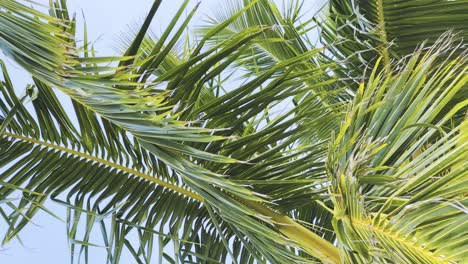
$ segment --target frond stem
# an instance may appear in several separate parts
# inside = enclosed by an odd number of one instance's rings
[[[203,202],[204,199],[199,195],[191,191],[165,181],[154,177],[136,170],[101,158],[78,151],[54,144],[40,140],[19,135],[7,132],[4,132],[3,135],[12,138],[25,142],[46,147],[50,149],[54,149],[66,153],[79,157],[117,169],[139,177],[177,192],[193,199]]]
[[[307,252],[313,256],[319,259],[324,263],[335,264],[341,263],[339,251],[333,244],[311,231],[287,216],[276,212],[262,204],[254,202],[245,201],[244,203],[251,208],[266,216],[271,217],[278,231],[290,239]]]

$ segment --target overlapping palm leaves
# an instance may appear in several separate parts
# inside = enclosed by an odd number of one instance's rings
[[[371,74],[368,82],[362,84],[339,133],[331,145],[327,165],[327,169],[331,184],[329,188],[333,202],[334,226],[343,261],[351,263],[388,262],[411,263],[464,263],[467,259],[466,248],[467,220],[466,205],[467,175],[468,171],[466,152],[468,148],[466,137],[460,130],[467,123],[455,124],[449,122],[458,111],[466,113],[467,99],[457,105],[441,119],[437,118],[444,107],[467,82],[467,53],[451,57],[451,36],[447,36],[424,54],[420,49],[407,61],[402,69],[391,75]],[[450,57],[441,65],[437,65],[437,59],[444,55]]]
[[[310,32],[318,26],[313,23],[313,16],[306,15],[301,8],[303,1],[289,1],[285,2],[284,10],[280,10],[272,1],[266,0],[252,1],[238,0],[232,1],[216,11],[215,15],[207,21],[206,25],[200,26],[199,31],[204,33],[215,25],[227,21],[231,21],[230,25],[219,33],[217,37],[212,39],[210,43],[217,43],[222,39],[233,35],[251,27],[264,26],[270,26],[272,30],[260,34],[253,45],[243,53],[239,59],[240,65],[253,75],[278,63],[301,55],[318,47],[317,42],[310,39]],[[304,59],[304,63],[295,70],[302,72],[301,80],[311,89],[305,96],[309,94],[321,100],[323,105],[334,104],[349,99],[349,89],[335,86],[336,78],[328,75],[314,76],[314,67],[324,67],[335,68],[336,61],[324,61],[323,53],[319,56]],[[243,9],[247,10],[233,20],[233,15]],[[327,85],[315,85],[321,81],[330,81]],[[330,109],[335,110],[336,105],[332,105]]]
[[[68,15],[64,1],[54,2],[50,17],[14,1],[1,1],[0,26],[0,48],[34,76],[36,90],[30,86],[27,93],[35,98],[36,118],[28,113],[14,94],[8,77],[4,77],[2,109],[7,118],[1,125],[6,129],[2,139],[2,165],[8,168],[2,175],[2,194],[11,214],[1,213],[10,228],[6,240],[14,237],[42,205],[47,195],[69,207],[69,238],[86,255],[92,229],[101,228],[110,263],[117,263],[125,246],[140,263],[150,262],[156,233],[160,243],[159,260],[191,262],[227,262],[226,255],[242,263],[263,262],[283,263],[319,260],[332,263],[343,262],[464,262],[464,242],[466,166],[463,162],[467,146],[460,130],[467,126],[451,116],[466,112],[466,100],[456,105],[447,113],[441,111],[466,83],[466,55],[450,34],[428,52],[420,50],[407,61],[390,66],[387,55],[383,54],[384,63],[368,73],[369,79],[352,79],[360,87],[340,87],[347,79],[334,80],[351,68],[337,57],[326,58],[328,52],[343,51],[340,45],[319,49],[304,45],[304,27],[297,26],[298,4],[292,5],[284,18],[269,1],[243,2],[218,24],[206,29],[196,45],[180,58],[173,51],[194,11],[185,20],[180,17],[188,2],[184,2],[165,32],[158,39],[146,34],[161,1],[155,1],[145,22],[119,58],[97,58],[89,55],[87,44],[81,49],[76,47],[74,34],[75,22]],[[78,123],[74,124],[58,102],[50,86],[58,87],[72,98]],[[249,73],[237,87],[224,87],[223,79],[230,82],[232,65],[244,66]],[[83,219],[85,211],[85,236],[78,237],[76,220]],[[375,34],[370,47],[378,50],[387,43]],[[169,240],[175,244],[174,260],[163,251]],[[346,116],[341,114],[354,89],[357,93]],[[23,197],[17,204],[8,199],[16,189],[22,191]],[[136,247],[126,236],[137,229],[140,241]],[[288,101],[295,104],[278,114],[272,113]],[[330,42],[336,42],[336,36],[324,34]],[[337,126],[343,116],[345,120],[340,131]],[[419,208],[427,209],[428,214],[419,214]],[[319,234],[298,225],[299,221]],[[333,129],[338,132],[329,145]],[[453,232],[447,228],[459,223]],[[370,61],[358,60],[367,67]],[[456,238],[447,244],[447,236]],[[57,159],[64,163],[45,162]]]
[[[434,44],[441,34],[449,30],[455,32],[466,39],[468,35],[466,22],[468,10],[467,0],[438,0],[416,1],[382,0],[371,1],[359,0],[330,0],[326,12],[322,19],[317,19],[321,28],[324,44],[335,43],[335,45],[331,45],[329,51],[332,56],[331,61],[338,59],[346,62],[346,67],[336,73],[346,79],[348,84],[357,88],[360,79],[368,77],[370,71],[368,67],[374,64],[379,57],[383,57],[383,64],[389,65],[392,60],[398,60],[414,51],[423,41],[430,45]]]

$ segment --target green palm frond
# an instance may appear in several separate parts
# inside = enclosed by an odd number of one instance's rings
[[[50,87],[35,79],[37,98],[32,101],[35,111],[35,117],[26,109],[14,95],[6,70],[4,69],[5,81],[1,84],[2,99],[0,103],[2,112],[9,113],[14,106],[18,107],[13,119],[10,120],[2,137],[0,146],[2,155],[0,162],[2,187],[0,192],[2,199],[16,194],[17,189],[10,186],[21,186],[23,191],[21,201],[8,203],[11,214],[6,218],[10,227],[4,239],[4,244],[17,235],[21,230],[33,217],[38,210],[46,210],[44,203],[47,197],[68,207],[70,211],[67,221],[69,228],[69,240],[71,244],[73,257],[75,247],[82,246],[81,250],[87,253],[87,245],[91,229],[105,228],[108,236],[104,240],[110,259],[117,260],[123,246],[130,248],[137,246],[125,243],[127,234],[134,230],[140,231],[141,235],[139,250],[156,242],[154,235],[160,234],[162,250],[168,243],[168,239],[179,242],[178,250],[188,251],[181,256],[182,260],[192,252],[201,254],[208,249],[199,248],[197,253],[194,249],[194,243],[209,244],[221,239],[215,235],[199,237],[199,230],[211,227],[203,225],[203,219],[209,219],[209,215],[201,203],[202,198],[188,189],[170,169],[159,162],[155,156],[145,150],[134,140],[118,127],[98,117],[93,113],[78,104],[74,105],[79,128],[72,123],[70,111],[65,112]],[[77,237],[80,220],[86,222],[86,233],[84,237]],[[170,233],[162,229],[167,218],[171,220]],[[153,249],[140,251],[138,258],[144,259]],[[221,248],[220,257],[227,254]],[[113,220],[111,224],[105,224],[109,219]],[[218,258],[213,253],[211,258]]]
[[[396,64],[402,69],[390,75],[385,71],[379,73],[377,64],[368,81],[362,83],[348,115],[330,148],[327,169],[331,184],[329,188],[333,202],[334,224],[343,261],[353,263],[462,263],[466,262],[466,179],[466,152],[468,147],[465,134],[460,133],[461,125],[452,125],[449,121],[459,111],[466,113],[467,101],[460,103],[441,119],[435,118],[467,82],[466,51],[458,55],[448,55],[454,42],[452,35],[445,35],[436,45],[426,52],[420,49],[406,61]],[[438,64],[438,58],[448,56],[444,64]],[[466,121],[461,126],[466,126]]]

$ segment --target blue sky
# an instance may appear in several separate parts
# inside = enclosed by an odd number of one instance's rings
[[[119,34],[132,26],[135,27],[141,23],[154,0],[137,0],[133,1],[115,0],[69,0],[69,9],[77,13],[78,23],[82,23],[84,13],[88,27],[89,40],[93,42],[99,55],[110,55],[115,54]],[[67,241],[65,224],[43,212],[39,212],[34,219],[34,224],[29,226],[24,229],[21,236],[23,244],[13,241],[0,249],[0,263],[14,264],[31,263],[37,263],[58,264],[69,263],[69,251]],[[174,14],[182,1],[164,1],[152,26],[152,30],[156,33],[161,32]],[[18,91],[24,91],[25,84],[29,82],[29,76],[7,59],[7,64]],[[222,8],[221,4],[223,0],[206,0],[201,3],[198,14],[193,20],[193,24],[200,24],[205,14],[209,14],[213,8]],[[98,263],[104,263],[104,249],[93,249],[91,253],[91,264]],[[49,201],[46,205],[56,214],[64,219],[66,214],[64,208]],[[316,11],[322,0],[305,0],[306,10]],[[128,254],[124,254],[121,264],[134,263]],[[5,232],[5,227],[0,226],[0,233]],[[199,1],[191,1],[190,6],[195,4]],[[49,2],[45,0],[37,0],[37,2]],[[274,1],[281,5],[281,0]],[[0,58],[5,59],[1,54]]]

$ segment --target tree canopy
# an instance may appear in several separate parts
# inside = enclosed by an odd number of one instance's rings
[[[189,0],[184,0],[173,19],[160,35],[151,34],[150,26],[163,0],[155,0],[140,28],[122,38],[124,49],[118,57],[98,57],[86,35],[77,37],[76,29],[81,23],[69,13],[65,0],[51,1],[47,7],[25,1],[0,0],[0,50],[33,76],[23,96],[16,94],[4,62],[0,87],[0,216],[8,227],[3,243],[20,237],[22,230],[39,210],[54,214],[43,204],[49,199],[67,207],[67,227],[72,263],[91,261],[87,250],[92,246],[103,246],[109,263],[118,263],[123,250],[128,250],[138,263],[162,262],[181,263],[461,263],[468,261],[467,235],[468,225],[466,194],[468,190],[467,48],[468,1],[464,0],[330,0],[320,13],[313,15],[303,13],[301,1],[288,1],[281,9],[269,0],[232,0],[188,37],[185,29],[199,6],[187,11]],[[70,97],[74,109],[65,109],[57,96],[57,89]],[[91,244],[90,235],[97,232],[102,234],[102,245]],[[136,242],[128,238],[132,232],[138,234]],[[313,31],[317,31],[317,41],[310,40]]]

